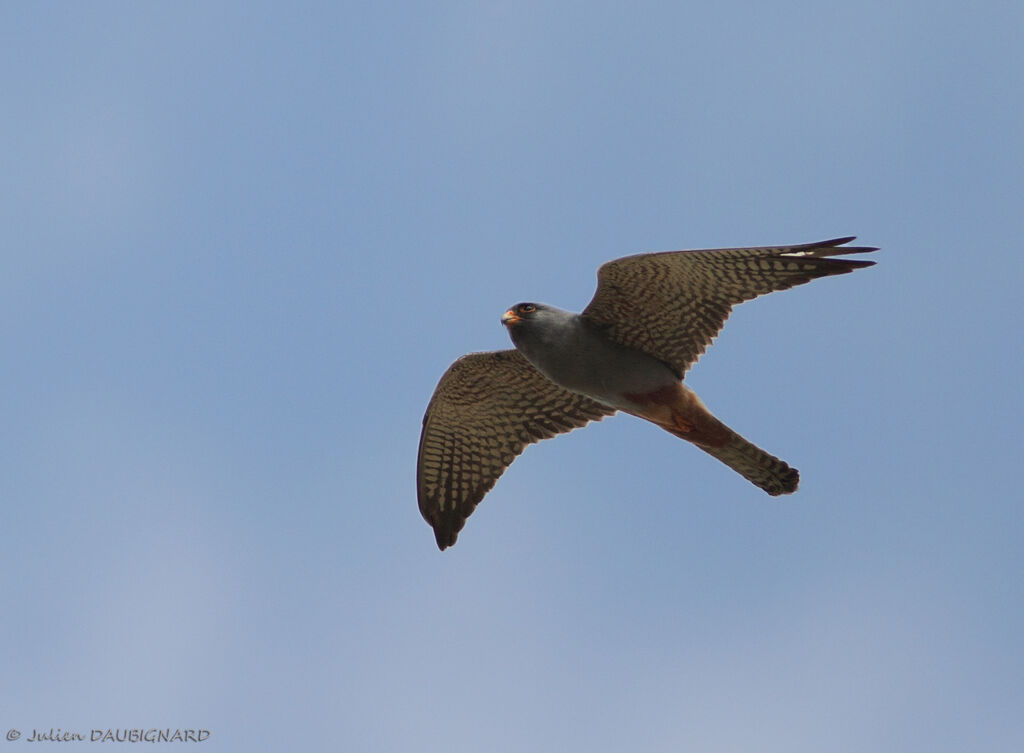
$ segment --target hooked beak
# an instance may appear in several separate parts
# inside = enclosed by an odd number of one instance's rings
[[[511,308],[502,315],[501,320],[502,324],[509,326],[517,323],[521,321],[521,317],[519,317]]]

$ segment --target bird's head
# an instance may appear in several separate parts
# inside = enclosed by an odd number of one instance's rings
[[[541,303],[524,302],[517,304],[506,311],[501,318],[516,346],[522,349],[530,344],[559,343],[564,339],[566,333],[572,329],[577,316],[567,311]]]
[[[515,304],[502,315],[501,320],[506,327],[511,328],[538,318],[542,316],[542,311],[545,307],[541,304],[526,302]]]

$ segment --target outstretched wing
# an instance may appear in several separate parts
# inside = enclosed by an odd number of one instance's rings
[[[467,518],[513,460],[530,444],[571,430],[614,413],[614,409],[554,384],[540,373],[516,350],[468,354],[456,360],[441,378],[425,413],[418,455],[417,484],[420,512],[434,530],[438,546],[443,550],[454,543]]]
[[[734,305],[766,293],[789,288],[823,276],[846,273],[875,262],[828,258],[841,254],[877,251],[872,247],[842,246],[855,238],[847,237],[796,246],[740,248],[666,252],[634,255],[606,263],[598,270],[598,290],[581,315],[601,327],[609,338],[619,343],[642,351],[668,364],[680,378],[705,350],[722,327]]]

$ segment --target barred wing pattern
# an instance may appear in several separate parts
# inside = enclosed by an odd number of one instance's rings
[[[871,252],[878,249],[870,247],[842,246],[855,238],[847,237],[813,243],[783,247],[763,247],[678,251],[634,255],[609,262],[599,267],[597,292],[581,315],[601,327],[609,338],[623,345],[640,350],[666,363],[681,378],[711,343],[729,316],[732,306],[763,294],[792,287],[819,277],[850,272],[857,268],[875,264],[869,261],[826,258],[842,254]]]
[[[418,454],[417,485],[420,512],[434,530],[438,546],[443,550],[454,543],[467,518],[509,465],[530,444],[571,430],[614,413],[614,409],[555,385],[538,371],[516,349],[472,354],[458,358],[441,378],[425,413]]]

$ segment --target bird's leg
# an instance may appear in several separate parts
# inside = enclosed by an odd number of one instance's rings
[[[674,424],[677,431],[687,435],[694,431],[694,424],[682,414],[676,410],[672,410],[671,416]]]
[[[649,393],[625,395],[629,400],[642,406],[641,410],[629,412],[654,423],[674,435],[699,445],[714,447],[726,444],[731,438],[731,431],[710,413],[696,394],[681,383],[675,383]]]

